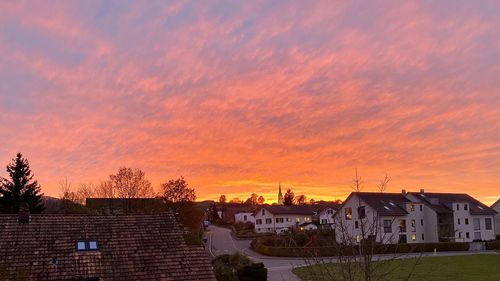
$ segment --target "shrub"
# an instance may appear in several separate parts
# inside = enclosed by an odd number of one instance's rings
[[[254,224],[250,222],[238,222],[233,225],[235,230],[237,231],[246,230],[253,230],[254,228]]]
[[[267,270],[263,264],[256,264],[252,262],[249,258],[238,253],[231,255],[224,255],[216,257],[212,262],[216,277],[217,281],[226,281],[259,280],[267,280]],[[263,275],[265,279],[251,279],[256,277],[262,278]]]
[[[248,265],[243,267],[238,270],[238,275],[239,281],[266,281],[267,279],[267,270],[264,265],[263,263],[254,263],[250,265]]]
[[[292,238],[298,246],[303,246],[309,241],[309,237],[306,233],[302,232],[297,232],[293,234]]]
[[[500,240],[495,240],[493,241],[488,241],[487,244],[487,249],[490,250],[500,250]]]

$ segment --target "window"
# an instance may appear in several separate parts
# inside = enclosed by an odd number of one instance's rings
[[[458,218],[458,225],[462,224],[461,223],[460,218]]]
[[[266,218],[266,224],[271,224],[272,223],[272,219],[270,218]]]
[[[466,232],[466,238],[469,239],[470,237],[470,236],[469,232]]]
[[[399,234],[399,239],[398,243],[401,244],[406,244],[407,242],[407,236],[404,234],[400,235]]]
[[[458,235],[459,238],[462,238],[462,232],[459,232]]]
[[[423,211],[423,205],[419,205],[420,209],[420,211]]]
[[[311,218],[309,217],[305,217],[304,220],[306,222],[310,222],[311,220]]]
[[[256,219],[256,223],[257,225],[261,225],[262,223],[262,219]]]
[[[423,233],[422,232],[421,237],[424,242],[425,238],[423,237],[425,237]]]
[[[98,245],[97,241],[93,240],[89,241],[77,241],[76,244],[76,250],[79,251],[93,251],[98,250]]]
[[[416,241],[417,237],[416,239],[416,233],[413,233],[411,236],[412,241]]]
[[[265,209],[262,209],[262,213],[261,211],[262,215],[265,215]]]
[[[488,230],[492,230],[492,219],[490,218],[485,218],[485,229]]]
[[[358,229],[359,227],[359,225],[358,221],[355,221],[355,228]]]
[[[366,216],[365,207],[363,206],[359,206],[357,210],[358,210],[358,218],[360,219],[364,219]]]
[[[469,223],[469,222],[468,218],[465,218],[465,224],[468,225]]]
[[[466,204],[464,204],[464,210],[468,210],[468,205]]]
[[[356,237],[356,242],[358,242],[358,244],[361,240],[361,235],[357,234],[359,235],[356,235],[355,239]]]
[[[322,219],[321,222],[321,224],[327,224],[328,223],[327,219]]]
[[[404,219],[400,219],[399,227],[399,231],[402,233],[406,232],[406,220]]]
[[[291,220],[291,219],[287,217],[286,220],[288,222],[292,221]]]
[[[412,232],[416,232],[416,222],[414,218],[413,220],[412,218],[411,223]],[[416,240],[411,239],[414,241]]]
[[[247,221],[247,215],[244,215],[243,220],[246,221]]]
[[[348,220],[352,220],[352,208],[345,208],[345,219]]]
[[[284,222],[284,218],[277,218],[275,219],[276,223],[283,223]]]
[[[419,221],[421,222],[421,226],[425,225],[424,224],[424,220],[422,219]]]
[[[384,233],[392,233],[392,231],[391,220],[383,220],[383,223]]]
[[[473,221],[474,230],[480,230],[481,228],[480,223],[480,219],[478,218],[474,218]]]
[[[456,205],[457,211],[460,210],[459,206],[461,205],[458,204]]]
[[[88,245],[89,250],[97,250],[98,248],[97,241],[90,241],[89,240]]]
[[[415,211],[415,205],[413,204],[411,204],[410,210],[413,211]]]
[[[296,219],[297,224],[298,223],[300,222],[300,218],[298,216]]]
[[[482,240],[481,236],[481,232],[474,232],[474,240]]]
[[[86,250],[86,243],[83,241],[78,241],[77,244],[77,249],[78,251],[82,251]]]

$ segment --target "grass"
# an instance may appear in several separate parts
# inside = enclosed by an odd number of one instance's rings
[[[496,281],[500,280],[500,255],[495,254],[479,255],[436,257],[429,257],[421,258],[415,266],[416,259],[405,259],[395,260],[388,262],[382,262],[380,272],[391,272],[386,276],[380,280],[406,280],[410,272],[412,267],[415,267],[409,280],[429,280],[442,281],[446,280],[461,281],[471,280],[478,281]],[[327,264],[296,268],[292,271],[304,281],[320,280],[341,280],[339,273],[339,266],[336,264]],[[338,276],[335,279],[326,276],[333,276]]]

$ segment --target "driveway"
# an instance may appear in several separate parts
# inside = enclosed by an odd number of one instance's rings
[[[231,234],[231,230],[226,228],[210,225],[206,234],[208,239],[207,244],[207,249],[212,256],[217,256],[227,254],[232,254],[239,252],[248,257],[255,262],[262,262],[268,270],[268,281],[299,281],[301,280],[290,271],[295,267],[306,265],[303,259],[297,258],[293,259],[276,257],[268,257],[259,254],[250,249],[251,240],[246,240],[234,239]]]

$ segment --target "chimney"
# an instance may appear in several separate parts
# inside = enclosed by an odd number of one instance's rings
[[[424,189],[422,189],[424,188],[420,189],[420,193],[423,194],[424,193]]]
[[[28,202],[27,204],[26,202],[21,202],[19,206],[18,221],[20,223],[29,223],[31,219]]]
[[[401,191],[403,195],[406,195],[406,189],[402,189],[402,191]]]

